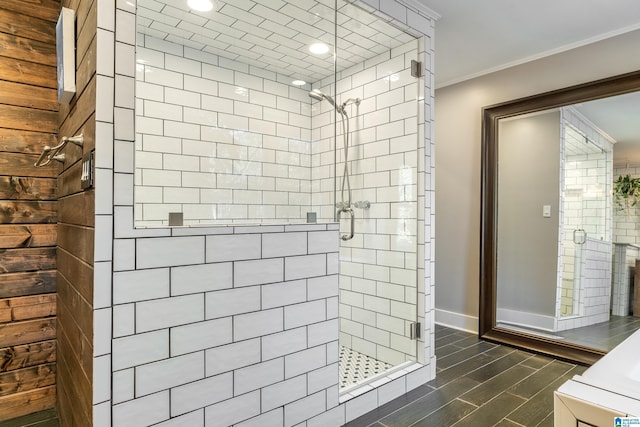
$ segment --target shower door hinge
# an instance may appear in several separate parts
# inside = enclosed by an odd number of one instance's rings
[[[421,323],[419,322],[414,322],[410,324],[410,339],[415,340],[420,339],[421,337]]]
[[[419,78],[417,77],[422,77],[423,73],[422,72],[422,62],[414,60],[412,60],[411,63],[411,75],[414,77]]]

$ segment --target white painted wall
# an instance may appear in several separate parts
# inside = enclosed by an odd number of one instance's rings
[[[438,244],[435,250],[436,268],[436,320],[463,328],[477,331],[479,292],[480,187],[481,169],[481,107],[640,69],[640,57],[637,53],[640,42],[640,31],[635,31],[454,85],[436,90],[435,112],[436,168],[436,232]]]

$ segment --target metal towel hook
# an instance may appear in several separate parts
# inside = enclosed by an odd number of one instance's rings
[[[59,152],[70,142],[80,147],[84,146],[83,145],[83,133],[72,137],[63,137],[60,143],[53,147],[47,146],[49,145],[44,146],[43,151],[38,159],[34,164],[35,167],[42,167],[47,165],[53,160],[59,161],[64,163],[65,159],[65,154]]]

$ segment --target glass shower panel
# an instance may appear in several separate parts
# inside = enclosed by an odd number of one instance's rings
[[[302,6],[297,1],[246,2],[241,5],[231,0],[215,0],[213,10],[202,12],[190,9],[186,1],[160,0],[139,0],[137,4],[136,155],[135,196],[137,226],[168,225],[170,216],[176,220],[171,225],[305,222],[312,205],[312,111],[309,93],[314,82],[335,79],[335,12],[333,2],[310,0]]]
[[[337,163],[334,187],[335,201],[330,207],[338,214],[342,239],[340,253],[340,343],[343,353],[347,353],[383,370],[408,361],[417,361],[417,341],[411,335],[412,327],[417,321],[418,184],[418,100],[423,79],[411,76],[411,62],[418,59],[418,40],[403,30],[359,7],[355,2],[337,1],[337,53],[336,101],[342,110],[336,116],[335,150]],[[340,378],[343,388],[364,378],[350,378],[350,382]]]
[[[605,150],[606,145],[599,141],[591,141],[578,129],[569,123],[564,123],[564,171],[563,208],[562,275],[560,309],[560,316],[577,316],[583,314],[585,305],[584,300],[585,296],[584,281],[589,279],[585,271],[585,251],[589,241],[610,241],[610,227],[606,225],[610,217],[608,213],[610,201],[609,171],[610,151]]]

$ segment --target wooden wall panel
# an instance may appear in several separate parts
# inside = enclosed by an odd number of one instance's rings
[[[47,165],[42,167],[36,168],[33,166],[39,157],[39,154],[31,154],[6,152],[0,159],[0,176],[9,176],[14,179],[22,177],[36,177],[55,178],[58,174],[60,167],[59,162],[53,161]]]
[[[0,373],[0,396],[4,396],[18,393],[25,389],[27,390],[50,386],[55,384],[56,366],[54,362],[49,364],[44,364],[33,367],[11,371],[4,373]]]
[[[45,318],[43,319],[38,319],[25,321],[11,322],[0,324],[0,348],[31,343],[39,341],[52,339],[56,338],[55,330],[56,330],[56,318]]]
[[[35,319],[37,318],[53,316],[56,314],[56,295],[46,294],[48,295],[40,295],[5,299],[0,302],[0,322],[6,322]]]
[[[57,265],[57,177],[63,168],[61,163],[53,162],[47,167],[35,168],[34,164],[45,145],[56,145],[58,140],[59,118],[56,88],[55,24],[61,5],[59,0],[5,0],[0,2],[0,229],[0,422],[9,419],[54,407],[56,400],[56,316],[57,308],[56,287]]]
[[[21,15],[45,20],[55,24],[58,18],[60,10],[60,0],[7,0],[2,2],[2,8],[11,11],[17,12]]]
[[[0,420],[15,418],[48,409],[53,408],[56,402],[56,385],[38,388],[5,396],[0,397]]]
[[[5,57],[21,60],[39,63],[45,65],[56,66],[56,58],[55,43],[42,42],[24,37],[19,37],[15,35],[0,33],[0,54]]]
[[[57,142],[57,134],[44,134],[40,132],[34,132],[20,131],[12,129],[0,128],[0,151],[10,153],[36,154],[39,155],[42,151],[42,146],[47,145],[54,146]],[[0,68],[0,75],[5,74]]]
[[[0,225],[0,249],[12,248],[56,246],[57,226],[54,224],[31,224],[27,225]]]
[[[0,176],[0,199],[25,200],[35,200],[56,201],[56,185],[54,180],[50,179],[41,179],[36,177]]]
[[[56,340],[49,340],[30,344],[3,348],[0,348],[0,372],[6,372],[27,367],[31,367],[51,363],[56,361]]]
[[[55,27],[45,20],[33,16],[27,21],[23,19],[21,13],[5,9],[0,9],[0,32],[8,35],[12,35],[39,41],[48,44],[55,44]]]
[[[6,273],[0,274],[0,298],[8,298],[20,296],[52,293],[56,292],[56,270],[43,271],[20,273]]]
[[[7,249],[0,250],[0,273],[22,272],[55,269],[56,265],[55,258],[56,248],[52,247],[44,248],[29,248]]]
[[[56,89],[57,85],[56,68],[48,65],[43,65],[26,61],[17,60],[10,58],[0,56],[0,75],[5,75],[12,74],[16,76],[11,79],[16,82]]]
[[[23,224],[46,223],[55,223],[57,219],[57,202],[26,201],[22,200],[18,201],[0,201],[0,223],[5,224]]]
[[[57,96],[55,92],[48,88],[44,88],[20,83],[0,81],[0,98],[5,104],[15,106],[47,110],[47,109],[55,111],[58,107]]]
[[[61,105],[59,111],[59,132],[61,136],[72,136],[82,133],[84,137],[84,147],[66,147],[67,159],[57,179],[58,198],[57,263],[58,272],[57,327],[58,338],[57,369],[57,407],[61,425],[73,427],[93,426],[93,302],[95,195],[93,190],[83,191],[80,186],[81,158],[95,147],[96,78],[97,0],[62,0],[62,6],[76,10],[76,94],[69,105]]]

